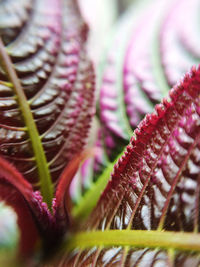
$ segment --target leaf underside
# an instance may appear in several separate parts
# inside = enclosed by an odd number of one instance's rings
[[[187,253],[170,246],[170,241],[164,250],[159,248],[159,240],[156,248],[142,244],[142,233],[140,239],[140,248],[131,245],[117,246],[122,243],[119,235],[115,234],[116,245],[108,246],[109,230],[127,230],[127,240],[130,232],[134,234],[139,230],[153,230],[162,237],[162,233],[172,232],[182,233],[187,232],[199,238],[200,224],[200,215],[199,211],[200,195],[200,109],[200,69],[193,68],[191,73],[187,74],[182,82],[171,90],[168,99],[164,99],[162,103],[156,106],[155,110],[151,115],[147,115],[135,131],[135,135],[128,146],[124,155],[115,166],[111,179],[102,196],[97,206],[81,230],[87,232],[80,249],[78,247],[69,254],[62,257],[59,261],[69,266],[109,266],[198,266],[200,262],[200,253],[194,253],[189,246]],[[95,235],[95,230],[102,230],[101,245],[90,248],[87,238],[87,234]]]
[[[26,97],[29,108],[33,116],[37,129],[39,135],[32,138],[40,141],[53,182],[55,184],[63,170],[73,156],[82,150],[86,139],[94,110],[94,86],[93,69],[91,63],[86,59],[85,42],[87,35],[87,27],[82,20],[77,5],[75,1],[62,1],[50,0],[40,1],[22,0],[18,1],[0,1],[0,34],[10,56]],[[32,148],[33,142],[29,135],[23,112],[19,104],[20,98],[14,91],[1,65],[0,75],[0,154],[14,165],[36,189],[39,185],[37,155]]]

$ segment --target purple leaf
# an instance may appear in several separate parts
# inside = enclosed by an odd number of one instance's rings
[[[21,248],[22,254],[33,253],[36,241],[40,240],[42,244],[41,254],[51,253],[60,243],[69,227],[69,216],[66,206],[66,196],[68,192],[69,183],[78,167],[78,156],[84,148],[94,110],[94,77],[92,64],[87,58],[85,46],[88,31],[87,26],[83,21],[76,1],[63,1],[51,0],[28,2],[22,0],[17,4],[6,1],[0,3],[0,86],[0,156],[0,198],[15,209],[18,216],[18,221],[21,232]],[[41,192],[35,191],[39,186]],[[6,49],[1,40],[6,44]],[[70,163],[73,158],[74,164]]]
[[[0,3],[0,21],[1,27],[0,34],[5,44],[19,78],[35,122],[44,152],[53,181],[56,183],[60,174],[74,155],[78,153],[83,149],[88,133],[92,116],[94,112],[94,82],[93,67],[86,57],[85,44],[87,33],[87,27],[81,17],[76,1],[68,1],[46,0],[44,1],[21,1],[17,4],[13,1],[4,1]],[[9,80],[2,69],[0,72],[0,99],[1,105],[0,110],[1,114],[0,121],[0,154],[15,165],[20,172],[37,188],[39,184],[37,171],[38,171],[35,160],[35,154],[32,148],[32,143],[29,138],[26,127],[27,126],[17,100],[19,96],[13,91],[12,84],[8,84]]]
[[[164,98],[161,104],[157,105],[154,112],[146,116],[135,131],[135,135],[128,146],[124,155],[115,166],[111,179],[95,209],[92,213],[82,230],[95,234],[95,230],[105,231],[105,244],[110,232],[114,229],[131,231],[138,230],[154,230],[162,235],[166,231],[199,233],[200,229],[199,213],[200,163],[200,108],[199,104],[200,92],[200,66],[197,71],[194,67],[181,82],[170,91],[169,98]],[[188,253],[170,248],[170,241],[168,247],[164,250],[158,248],[153,249],[144,243],[140,248],[132,246],[117,246],[117,240],[114,247],[104,247],[102,239],[97,247],[90,248],[85,245],[83,251],[77,248],[67,257],[63,257],[62,262],[71,267],[75,262],[80,266],[88,265],[99,266],[158,266],[189,266],[199,266],[199,254],[192,254],[192,249]]]
[[[104,139],[109,157],[113,158],[116,154],[116,150],[122,149],[124,143],[128,143],[130,137],[140,121],[147,113],[152,112],[154,105],[160,102],[170,89],[184,73],[190,69],[192,65],[199,63],[199,56],[200,52],[199,48],[198,25],[197,27],[199,0],[186,1],[188,0],[166,1],[161,1],[150,1],[147,5],[141,1],[133,4],[133,6],[121,20],[117,28],[105,58],[102,73],[102,79],[100,95],[100,104],[99,109],[101,121],[104,126]]]

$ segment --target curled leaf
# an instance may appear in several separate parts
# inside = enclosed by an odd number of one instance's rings
[[[17,221],[19,228],[20,232],[19,247],[19,252],[20,256],[30,256],[36,248],[36,243],[39,239],[39,233],[34,220],[32,216],[31,212],[27,203],[24,199],[22,194],[18,191],[12,186],[1,179],[0,180],[0,200],[6,201],[5,202],[5,203],[13,208],[17,215]]]
[[[41,242],[43,246],[44,252],[56,249],[56,244],[63,238],[63,234],[67,231],[69,223],[67,215],[59,221],[57,221],[58,217],[54,215],[58,213],[55,206],[53,215],[49,210],[46,203],[44,203],[41,195],[39,191],[33,191],[32,187],[22,176],[15,167],[2,158],[0,158],[0,200],[3,201],[14,209],[16,213],[21,235],[20,240],[20,256],[26,256],[31,255],[36,248],[36,242]]]
[[[43,208],[37,206],[42,203],[37,202],[40,200],[36,197],[38,193],[34,193],[31,186],[21,175],[15,168],[6,161],[0,157],[0,200],[4,201],[15,210],[16,214],[17,212],[18,223],[20,230],[21,235],[20,240],[20,252],[22,255],[26,255],[32,252],[36,244],[36,242],[39,238],[39,231],[37,227],[38,225],[42,225],[45,221],[41,218],[44,217],[44,205]],[[45,228],[40,229],[42,232]],[[46,212],[48,212],[46,206]]]
[[[63,221],[64,220],[65,227],[66,225],[66,220],[67,220],[70,213],[71,207],[70,190],[69,190],[71,182],[77,171],[81,162],[94,155],[94,149],[88,149],[84,151],[79,155],[74,157],[72,160],[64,170],[62,174],[61,175],[60,180],[57,187],[55,201],[54,206],[55,212],[55,216],[57,220],[60,220],[61,217]],[[60,222],[57,223],[60,224]]]

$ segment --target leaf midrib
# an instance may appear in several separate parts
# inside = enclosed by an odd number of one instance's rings
[[[126,246],[142,248],[161,248],[165,250],[172,249],[183,251],[191,251],[200,252],[200,234],[195,233],[166,231],[148,230],[107,230],[103,231],[98,231],[82,232],[78,233],[69,239],[63,248],[68,251],[72,250],[77,247],[82,249],[86,249],[92,247],[97,247],[104,246],[102,247],[117,246]]]
[[[39,178],[40,182],[40,187],[43,198],[43,201],[47,203],[48,207],[51,209],[52,202],[53,196],[53,187],[51,179],[50,171],[48,167],[46,158],[45,154],[36,124],[34,120],[33,115],[22,87],[18,78],[15,70],[1,39],[0,40],[0,62],[4,69],[6,73],[8,78],[13,85],[13,90],[17,97],[17,101],[19,105],[19,109],[21,110],[24,121],[29,135],[33,150],[38,171]]]

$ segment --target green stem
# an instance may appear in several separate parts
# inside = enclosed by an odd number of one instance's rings
[[[31,142],[34,153],[39,175],[41,192],[43,197],[43,201],[45,201],[50,209],[51,209],[53,194],[53,189],[50,172],[48,167],[46,158],[36,125],[29,105],[27,99],[12,63],[10,58],[7,53],[1,39],[0,40],[0,62],[3,68],[6,73],[9,80],[13,85],[13,90],[17,97],[17,101],[21,110],[27,129]]]
[[[91,187],[79,201],[79,202],[72,210],[72,214],[76,221],[80,218],[86,218],[91,212],[96,205],[98,201],[110,178],[114,166],[118,160],[124,153],[124,150],[117,158],[114,162],[108,164],[107,168],[106,168],[102,174],[98,179],[96,183],[94,183]]]
[[[7,86],[5,87],[13,88],[13,85],[9,82],[1,81],[0,79],[0,85]]]
[[[171,249],[179,250],[184,251],[200,252],[200,234],[192,233],[174,232],[164,231],[162,232],[154,230],[149,231],[145,230],[108,230],[104,231],[99,231],[83,232],[79,233],[72,237],[67,243],[65,247],[68,251],[77,248],[85,249],[90,247],[109,246],[126,246],[142,248],[161,248],[166,250]]]

